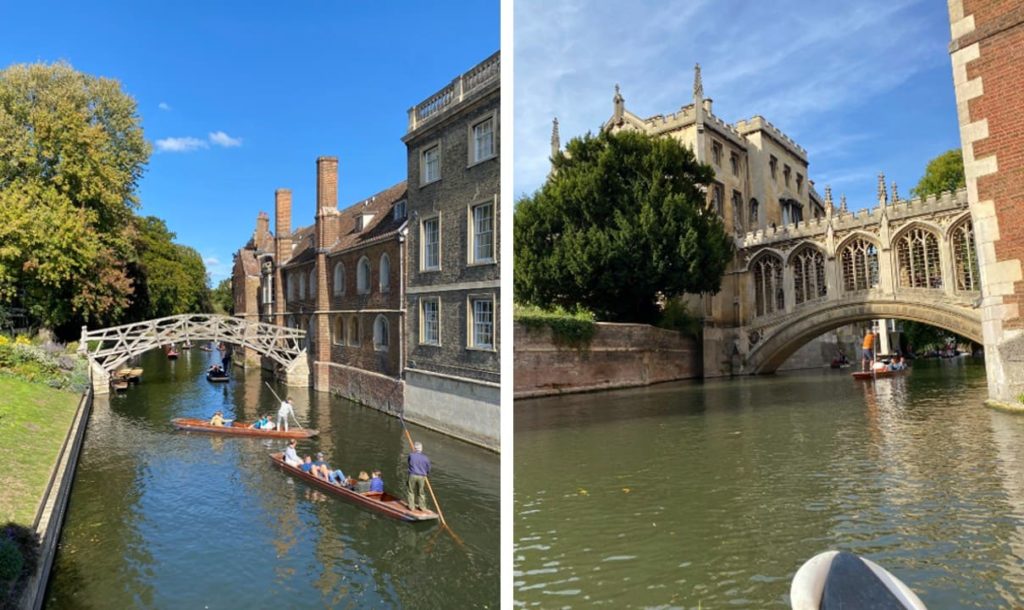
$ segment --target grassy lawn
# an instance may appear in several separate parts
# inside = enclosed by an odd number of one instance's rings
[[[73,419],[80,397],[77,393],[51,388],[44,384],[28,382],[0,372],[0,491],[0,523],[11,521],[30,527],[57,456]]]

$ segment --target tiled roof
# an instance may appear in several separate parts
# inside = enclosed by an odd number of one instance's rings
[[[260,266],[255,256],[255,252],[248,248],[244,248],[239,251],[239,255],[242,265],[243,272],[249,277],[260,277]]]

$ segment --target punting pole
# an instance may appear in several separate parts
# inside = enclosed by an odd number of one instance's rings
[[[460,545],[464,544],[460,537],[452,530],[445,520],[442,510],[431,485],[429,477],[424,476],[426,484],[436,509],[443,528],[449,532],[452,536]],[[400,413],[400,421],[402,425],[404,434],[410,446],[410,450],[414,450],[415,446],[404,420],[404,415]]]

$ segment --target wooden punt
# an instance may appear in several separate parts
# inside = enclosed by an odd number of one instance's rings
[[[283,453],[270,454],[271,460],[282,470],[291,475],[303,480],[318,489],[342,498],[357,505],[401,521],[414,522],[431,521],[439,519],[437,513],[427,510],[410,510],[405,502],[384,492],[373,492],[359,493],[321,479],[292,466],[285,464],[283,460]]]
[[[869,371],[858,371],[851,374],[854,379],[859,380],[873,380],[879,378],[897,377],[909,373],[909,368],[897,371],[879,371],[875,372]]]
[[[124,368],[116,371],[113,375],[114,379],[137,383],[140,379],[143,373],[143,368]]]
[[[127,391],[129,385],[129,381],[125,380],[116,379],[111,381],[111,385],[114,391],[118,393],[122,393]]]
[[[179,357],[179,353],[177,351],[173,350],[168,350],[166,353],[167,358],[173,360],[173,359],[177,359]]]
[[[189,418],[175,418],[170,421],[177,429],[182,430],[240,436],[249,436],[271,438],[293,438],[298,439],[314,437],[319,433],[317,429],[292,429],[287,431],[275,429],[271,430],[259,430],[247,427],[251,424],[240,422],[232,422],[228,425],[222,426],[212,426],[207,419]]]
[[[230,379],[229,375],[225,374],[221,375],[216,375],[211,372],[207,372],[206,377],[208,381],[216,383],[217,382],[228,382]]]

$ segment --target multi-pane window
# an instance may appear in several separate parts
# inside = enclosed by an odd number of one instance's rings
[[[422,167],[423,165],[422,181],[424,184],[432,182],[440,179],[440,145],[435,145],[423,151],[422,156]]]
[[[472,129],[473,137],[474,162],[482,161],[495,156],[494,133],[494,119],[492,117],[474,125]]]
[[[472,347],[491,349],[494,347],[494,315],[493,300],[489,299],[472,299],[472,311],[473,315],[472,324]]]
[[[366,294],[370,292],[370,284],[371,270],[368,258],[364,256],[358,261],[357,268],[357,292],[360,294]]]
[[[793,270],[794,284],[794,296],[795,304],[799,305],[805,302],[825,297],[827,293],[827,288],[825,280],[825,270],[824,255],[814,247],[805,247],[795,255],[791,257]]]
[[[406,215],[406,200],[401,200],[394,205],[393,210],[393,215],[394,219],[399,220],[404,219]]]
[[[439,303],[437,299],[423,299],[421,303],[420,338],[420,344],[440,345],[439,322]]]
[[[387,253],[383,253],[380,259],[379,272],[380,276],[379,283],[380,291],[383,293],[389,292],[390,286],[390,260]]]
[[[333,292],[334,295],[343,295],[345,292],[345,274],[343,262],[338,262],[334,267],[332,280]]]
[[[781,259],[771,254],[766,254],[753,263],[755,291],[755,309],[757,317],[784,310],[783,267]]]
[[[477,262],[492,262],[494,257],[493,250],[493,235],[494,231],[493,222],[493,205],[489,202],[472,207],[472,237],[471,237],[473,260]]]
[[[730,153],[730,162],[731,170],[733,175],[739,175],[739,156],[735,153]]]
[[[712,155],[713,161],[715,165],[721,165],[722,145],[716,141],[712,141]]]
[[[389,324],[387,318],[382,315],[378,315],[374,323],[373,335],[374,347],[378,350],[387,350],[390,343],[389,334]]]
[[[865,290],[879,286],[879,270],[878,251],[875,244],[863,238],[855,238],[842,249],[841,256],[841,266],[844,291],[852,291]]]
[[[904,233],[896,242],[899,286],[903,287],[920,288],[933,288],[937,289],[942,287],[942,279],[938,244],[938,240],[935,234],[923,228],[917,227]]]
[[[440,265],[440,255],[439,244],[440,238],[439,217],[434,217],[423,221],[421,226],[422,236],[422,256],[421,269],[426,270],[439,269]]]
[[[978,291],[980,287],[980,282],[976,247],[971,220],[967,220],[956,227],[951,232],[955,285],[956,291]]]

